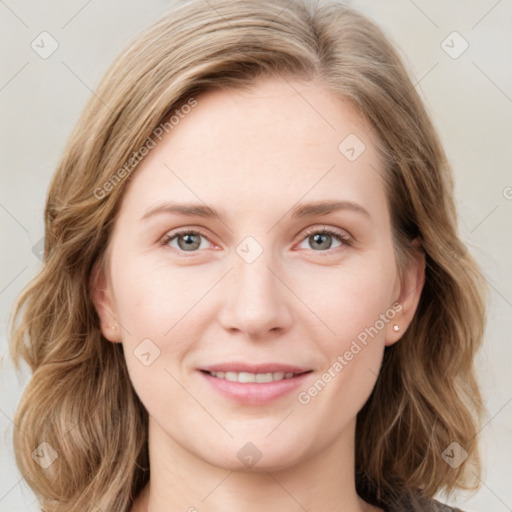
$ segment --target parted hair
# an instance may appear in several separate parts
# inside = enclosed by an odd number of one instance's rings
[[[111,231],[127,182],[138,166],[119,172],[161,124],[190,99],[210,89],[250,89],[260,77],[315,81],[357,109],[375,132],[384,163],[382,170],[392,222],[393,242],[399,270],[413,257],[415,239],[426,258],[425,283],[415,315],[399,342],[385,349],[382,369],[370,397],[358,415],[356,431],[356,484],[360,495],[390,496],[398,489],[416,489],[427,496],[459,488],[475,489],[480,467],[477,436],[484,408],[475,375],[474,359],[482,341],[485,326],[486,287],[477,265],[458,235],[452,172],[434,126],[399,54],[380,28],[357,11],[335,1],[277,0],[193,0],[177,4],[131,42],[108,69],[75,125],[51,182],[46,199],[44,260],[38,275],[24,288],[14,307],[10,325],[10,351],[16,365],[26,362],[33,373],[15,413],[14,444],[17,464],[45,512],[126,512],[149,479],[147,412],[132,387],[121,346],[102,337],[99,318],[92,301],[91,274],[104,264]],[[444,460],[443,452],[455,441],[469,454],[467,460],[455,469]],[[44,470],[31,455],[44,440],[59,457]]]

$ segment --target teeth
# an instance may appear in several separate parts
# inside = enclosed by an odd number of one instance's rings
[[[266,383],[278,381],[291,378],[296,374],[292,372],[283,373],[285,372],[262,373],[238,372],[209,372],[212,376],[230,381],[233,381],[243,383]]]
[[[255,377],[256,382],[261,383],[265,383],[272,382],[273,380],[273,374],[271,373],[267,373],[263,374],[256,374]],[[278,380],[283,380],[281,379],[275,379]]]

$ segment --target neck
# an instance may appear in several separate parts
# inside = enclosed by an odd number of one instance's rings
[[[254,512],[264,510],[270,511],[305,512],[336,511],[355,512],[379,511],[365,502],[356,494],[354,470],[354,448],[355,422],[349,425],[334,443],[327,446],[320,452],[297,464],[277,470],[267,469],[241,471],[215,466],[198,457],[168,437],[150,417],[149,426],[149,449],[151,476],[150,482],[138,497],[132,512],[166,512],[170,510],[180,510],[188,512]]]

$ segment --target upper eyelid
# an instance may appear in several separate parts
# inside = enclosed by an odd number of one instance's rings
[[[310,227],[303,230],[304,235],[308,236],[312,233],[320,233],[325,232],[329,234],[334,234],[339,236],[343,238],[348,238],[353,239],[352,235],[346,230],[341,228],[332,227],[324,224],[321,227],[317,226]]]

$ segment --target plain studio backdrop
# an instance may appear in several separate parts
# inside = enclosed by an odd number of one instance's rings
[[[512,0],[398,0],[394,1],[362,0],[349,3],[376,20],[400,49],[439,132],[454,170],[461,236],[479,263],[490,286],[489,312],[484,347],[478,358],[479,374],[487,410],[487,417],[480,432],[484,465],[481,490],[474,495],[460,493],[448,502],[468,512],[503,512],[512,510],[512,381],[511,377],[512,349],[512,281],[511,277],[512,231],[512,8]],[[46,0],[0,0],[2,62],[0,70],[1,152],[0,222],[1,228],[0,309],[0,512],[38,511],[36,499],[15,466],[12,445],[13,418],[16,405],[29,376],[27,369],[20,375],[15,374],[7,355],[7,324],[14,299],[40,267],[40,242],[43,236],[43,210],[48,185],[71,129],[107,67],[128,41],[170,7],[171,2],[163,0]]]

